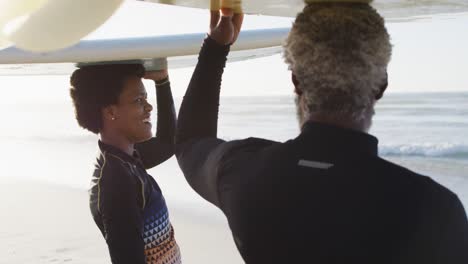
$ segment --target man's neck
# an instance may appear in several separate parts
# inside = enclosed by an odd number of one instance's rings
[[[130,142],[126,138],[111,132],[101,131],[100,136],[100,140],[104,143],[115,147],[121,150],[131,156],[133,155],[134,151],[134,144]]]
[[[347,118],[335,117],[329,116],[327,115],[315,114],[310,117],[304,121],[302,125],[309,121],[323,123],[335,126],[354,130],[366,133],[368,133],[370,127],[371,121],[356,122]]]

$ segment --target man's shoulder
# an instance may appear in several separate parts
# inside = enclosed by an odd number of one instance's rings
[[[449,200],[458,199],[456,194],[430,177],[430,176],[418,173],[407,168],[382,158],[378,157],[375,163],[391,177],[396,180],[402,181],[413,186],[417,186],[425,192],[432,195],[441,197],[445,197]]]
[[[231,140],[226,142],[221,146],[222,150],[218,152],[221,155],[220,160],[222,163],[227,162],[231,162],[250,163],[269,156],[272,154],[280,152],[284,149],[286,143],[284,143],[267,139],[254,137],[244,138],[246,139]]]
[[[277,146],[281,145],[283,143],[267,139],[254,137],[250,137],[248,138],[237,140],[233,140],[228,142],[232,147],[233,148],[238,148],[253,149],[251,150],[258,149],[262,149],[266,147]]]
[[[222,144],[217,147],[222,148],[222,153],[224,154],[231,153],[229,154],[240,152],[244,152],[246,153],[259,151],[265,148],[280,143],[271,140],[252,137],[242,139],[236,139],[224,141],[224,139]],[[197,144],[197,142],[193,142],[191,143]]]

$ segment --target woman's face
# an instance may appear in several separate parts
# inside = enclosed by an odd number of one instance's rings
[[[153,108],[147,101],[147,95],[146,90],[140,78],[136,77],[130,77],[125,81],[123,90],[119,97],[117,105],[113,106],[114,110],[114,121],[113,119],[114,126],[118,131],[132,143],[137,143],[145,141],[152,137],[152,125],[150,119],[150,115]]]

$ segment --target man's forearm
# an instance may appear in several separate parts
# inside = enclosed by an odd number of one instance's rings
[[[176,143],[180,144],[196,138],[213,137],[217,137],[217,127],[221,79],[226,62],[230,47],[229,45],[225,46],[219,44],[209,37],[207,37],[204,42],[199,55],[199,60],[187,90],[179,112],[179,120],[176,135]]]

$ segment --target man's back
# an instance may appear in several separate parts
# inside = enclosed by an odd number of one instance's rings
[[[208,37],[202,47],[198,63],[181,107],[176,138],[176,155],[180,166],[190,186],[205,199],[222,209],[227,217],[236,244],[246,263],[319,263],[323,264],[344,263],[468,263],[468,222],[462,205],[454,194],[431,180],[378,158],[377,139],[365,133],[316,122],[307,122],[298,138],[284,143],[252,138],[238,141],[225,141],[217,137],[217,124],[221,78],[229,48]]]
[[[227,217],[237,245],[247,263],[294,263],[300,259],[303,263],[468,263],[468,256],[463,249],[468,247],[468,231],[465,213],[456,195],[428,178],[417,174],[379,158],[377,154],[377,140],[366,134],[310,122],[299,137],[283,144],[254,138],[226,143],[226,148],[217,164],[209,165],[217,168],[219,203]]]

